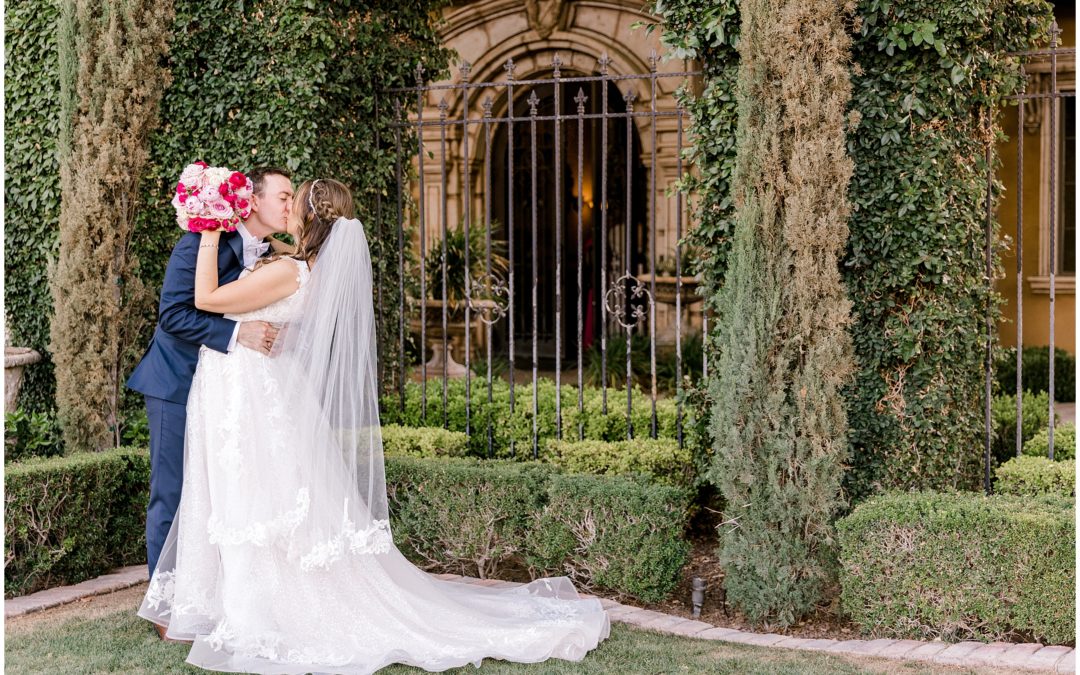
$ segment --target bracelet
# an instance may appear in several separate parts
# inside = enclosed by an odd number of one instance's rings
[[[200,244],[199,248],[218,248],[218,244],[214,244],[204,243],[205,244]]]

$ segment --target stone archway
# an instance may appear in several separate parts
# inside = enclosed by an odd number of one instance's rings
[[[515,80],[550,76],[556,56],[561,60],[563,71],[600,74],[600,58],[607,56],[609,73],[616,78],[650,73],[650,54],[663,51],[657,35],[646,36],[643,29],[632,30],[633,23],[651,19],[635,0],[603,0],[592,2],[565,2],[561,0],[480,0],[455,4],[444,11],[443,44],[459,53],[460,63],[468,63],[467,76],[470,82],[498,82],[507,80],[506,64],[512,63]],[[677,181],[677,121],[671,116],[656,119],[655,137],[656,191],[662,196]],[[467,145],[469,152],[470,211],[478,214],[483,207],[482,186],[481,125],[472,125]],[[447,167],[448,222],[456,222],[463,214],[464,177],[461,163]],[[674,249],[674,205],[658,198],[655,223],[658,249],[662,252]],[[680,78],[656,78],[656,112],[672,112],[676,109],[675,92],[682,82]],[[622,80],[621,92],[633,87],[636,110],[649,110],[653,102],[649,79]],[[654,151],[651,119],[644,117],[636,120],[643,164],[651,169]],[[436,213],[442,198],[438,191],[440,168],[431,164],[425,167],[428,205],[427,213]],[[464,163],[464,144],[458,127],[447,131],[448,155]],[[465,98],[456,96],[447,101],[447,119],[463,119]],[[688,71],[686,62],[655,60],[658,74]],[[430,92],[424,110],[424,119],[439,119],[439,92]],[[437,148],[440,141],[438,129],[428,128],[424,136],[425,148]],[[469,117],[480,118],[482,97],[473,97],[469,102]],[[505,114],[505,97],[492,108],[494,118]],[[462,71],[457,68],[449,80],[435,84],[461,83]],[[437,225],[428,220],[429,234],[437,235]]]
[[[685,62],[659,60],[659,39],[629,27],[645,18],[634,3],[617,0],[582,2],[499,0],[492,2],[459,3],[445,10],[442,38],[461,58],[449,78],[426,89],[423,111],[423,149],[431,155],[420,168],[422,180],[414,184],[414,197],[422,202],[428,251],[439,241],[443,225],[455,227],[467,213],[473,226],[483,227],[486,201],[507,187],[486,182],[484,153],[489,130],[515,126],[505,122],[512,105],[515,119],[527,115],[526,97],[538,93],[541,108],[550,104],[545,89],[560,88],[563,115],[573,115],[567,104],[579,90],[574,77],[594,77],[587,89],[589,114],[601,112],[600,97],[606,91],[609,113],[624,113],[628,107],[622,96],[630,92],[636,117],[612,120],[615,152],[622,157],[627,146],[624,135],[632,125],[631,156],[624,161],[634,182],[626,197],[633,210],[620,217],[628,221],[610,230],[612,256],[595,252],[602,247],[594,236],[585,247],[596,262],[584,269],[587,319],[576,313],[576,270],[566,267],[567,259],[556,257],[564,266],[561,274],[548,273],[552,231],[561,231],[567,250],[575,251],[577,230],[565,227],[578,213],[567,209],[577,192],[544,186],[549,203],[555,191],[563,195],[561,206],[553,211],[548,203],[542,221],[543,283],[563,291],[561,329],[550,330],[542,354],[572,355],[566,345],[577,342],[572,325],[580,320],[595,324],[604,293],[628,266],[630,276],[652,271],[650,258],[673,254],[676,241],[675,223],[680,203],[668,196],[678,178],[679,125],[674,91],[686,81],[684,77],[664,77],[687,71]],[[553,312],[552,289],[545,286],[537,304],[540,316]],[[658,333],[674,321],[674,313],[661,304],[656,311]],[[517,272],[517,297],[532,280],[524,267]],[[508,207],[495,205],[494,219],[506,221]],[[496,326],[495,338],[501,352],[506,326]],[[618,215],[618,206],[609,192],[608,215]],[[523,232],[518,232],[516,261],[531,253],[519,249]],[[628,182],[615,180],[619,200]],[[530,298],[522,296],[514,300],[520,311]],[[580,343],[587,346],[591,340],[586,327]],[[630,241],[631,252],[624,256],[622,242]],[[601,154],[598,140],[591,139],[596,154]],[[492,128],[484,126],[482,119],[493,120]],[[571,142],[567,136],[559,135],[562,144]],[[517,314],[514,324],[528,320]],[[606,287],[598,270],[606,272]],[[564,175],[572,182],[573,170]]]

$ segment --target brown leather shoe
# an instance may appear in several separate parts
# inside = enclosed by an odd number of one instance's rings
[[[172,643],[192,644],[192,641],[188,640],[179,640],[167,637],[166,634],[166,628],[158,624],[154,624],[155,629],[161,640]]]

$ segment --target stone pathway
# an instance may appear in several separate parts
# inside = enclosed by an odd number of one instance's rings
[[[953,643],[885,639],[865,640],[805,639],[776,634],[757,633],[714,626],[706,623],[621,604],[599,597],[612,621],[664,633],[701,639],[812,651],[818,651],[973,668],[989,667],[1053,673],[1075,673],[1075,650],[1067,647],[1032,644],[967,642]],[[40,611],[89,597],[125,589],[148,581],[145,566],[133,566],[71,586],[50,589],[29,595],[5,600],[5,619]],[[483,580],[451,574],[440,574],[437,578],[457,582],[504,588],[517,587],[519,583],[493,580]]]

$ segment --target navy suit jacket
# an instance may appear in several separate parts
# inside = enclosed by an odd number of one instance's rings
[[[236,322],[196,308],[194,294],[195,270],[201,235],[189,232],[184,234],[174,248],[167,267],[160,297],[158,323],[149,347],[127,382],[128,387],[145,395],[185,405],[198,360],[199,347],[203,345],[220,352],[227,352]],[[238,232],[222,234],[218,252],[219,285],[223,285],[237,279],[244,268],[242,238]]]

